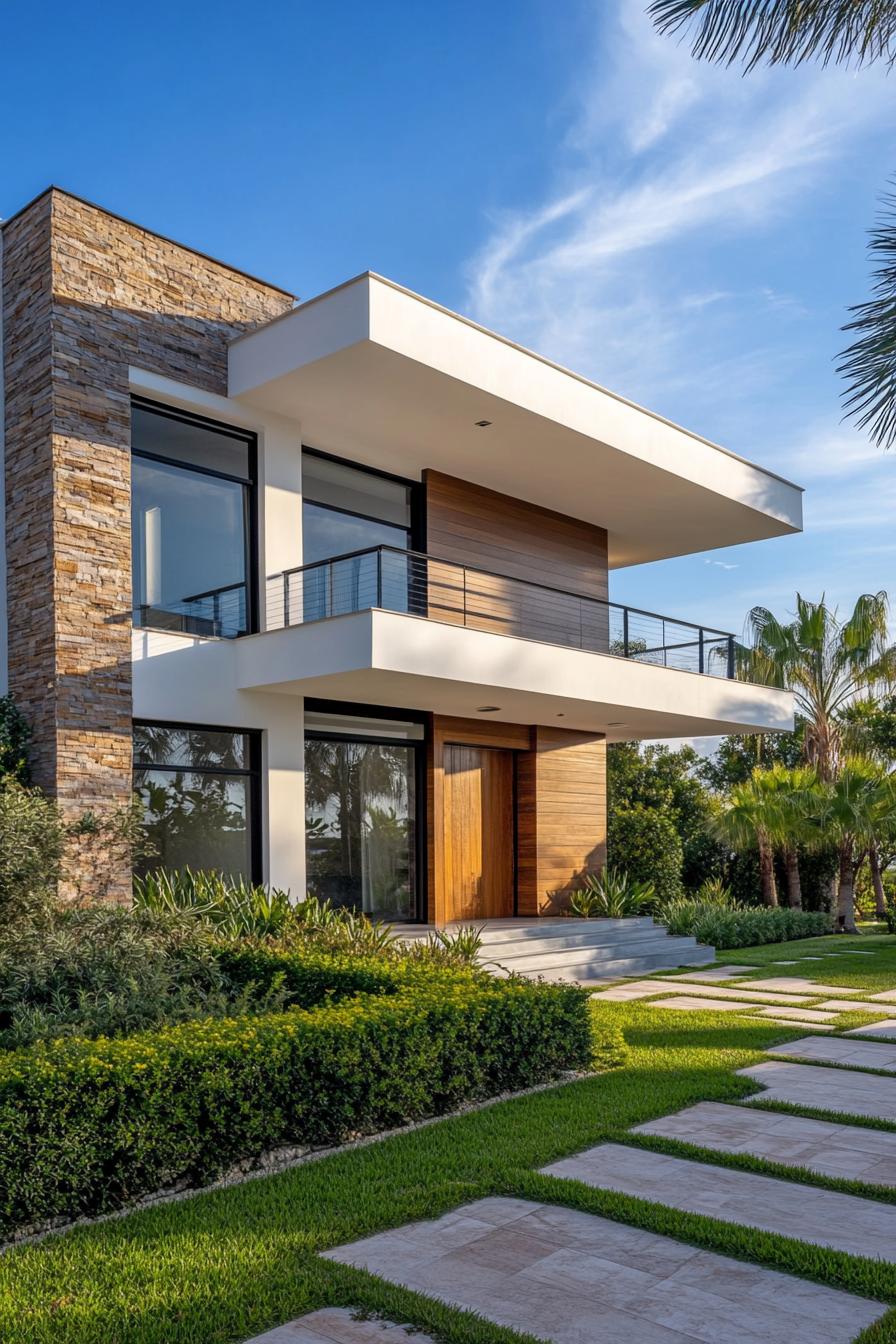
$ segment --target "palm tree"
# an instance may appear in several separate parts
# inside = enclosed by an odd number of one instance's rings
[[[798,65],[810,59],[856,67],[882,60],[890,65],[896,58],[896,0],[653,0],[648,10],[661,34],[693,31],[692,52],[695,57],[723,64],[742,63],[748,72],[761,63]],[[871,299],[850,309],[856,315],[843,329],[857,333],[855,341],[843,353],[838,370],[847,380],[845,407],[861,428],[868,428],[875,443],[888,448],[896,439],[896,197],[885,196],[885,210],[871,236],[869,248],[874,265]]]
[[[774,862],[774,835],[778,833],[778,801],[774,791],[767,788],[765,778],[769,772],[756,769],[748,781],[735,786],[731,791],[725,808],[716,819],[712,828],[719,838],[730,843],[735,850],[750,849],[754,843],[758,846],[761,889],[763,904],[777,907],[778,901]]]
[[[807,765],[790,767],[777,763],[770,768],[756,773],[760,778],[759,786],[767,806],[766,828],[772,844],[781,850],[785,868],[788,903],[791,908],[802,909],[802,895],[799,862],[799,845],[816,846],[818,842],[818,827],[816,821],[819,803],[819,777],[815,768]]]
[[[797,593],[795,618],[783,624],[765,607],[755,607],[748,618],[753,647],[747,651],[744,670],[751,680],[794,691],[797,714],[806,721],[804,740],[807,762],[816,767],[823,781],[836,776],[842,751],[842,719],[852,704],[865,695],[896,684],[896,645],[888,642],[889,603],[886,592],[861,595],[847,621],[840,622],[837,611],[822,600],[814,604]]]
[[[855,887],[856,875],[868,849],[883,830],[893,828],[896,811],[896,783],[875,761],[862,757],[849,757],[844,760],[837,778],[825,782],[819,815],[819,829],[836,843],[838,851],[838,889],[837,912],[839,927],[846,932],[855,932]]]

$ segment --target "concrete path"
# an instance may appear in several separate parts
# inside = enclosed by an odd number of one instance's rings
[[[805,1059],[811,1062],[836,1064],[844,1067],[884,1071],[890,1073],[896,1072],[896,1045],[870,1041],[862,1042],[841,1037],[822,1039],[812,1036],[769,1048],[766,1053],[772,1056],[785,1056],[789,1058]]]
[[[896,1186],[896,1133],[721,1103],[699,1103],[673,1115],[659,1118],[636,1127],[634,1133],[664,1137],[727,1153],[744,1153],[788,1166],[805,1167],[829,1176],[860,1180],[884,1186]]]
[[[344,1308],[326,1308],[309,1314],[252,1339],[247,1344],[434,1344],[430,1336],[417,1332],[412,1326],[404,1326],[389,1322],[354,1319],[351,1311]]]
[[[896,1020],[885,1020],[855,1028],[844,1034],[848,1036],[860,1035],[866,1037],[874,1037],[889,1040],[896,1040]]]
[[[774,1101],[816,1109],[883,1120],[896,1124],[896,1079],[876,1075],[777,1060],[770,1060],[738,1071],[767,1089],[755,1097],[748,1099],[748,1103]]]
[[[761,1344],[779,1340],[792,1344],[846,1344],[884,1312],[882,1305],[699,1249],[674,1240],[561,1206],[506,1199],[484,1199],[431,1222],[417,1223],[325,1253],[327,1258],[364,1269],[453,1306],[481,1313],[489,1320],[558,1344]]]
[[[575,1180],[603,1189],[617,1191],[685,1211],[705,1215],[852,1254],[881,1258],[896,1245],[896,1206],[805,1185],[797,1185],[781,1179],[607,1142],[542,1169],[544,1174]]]

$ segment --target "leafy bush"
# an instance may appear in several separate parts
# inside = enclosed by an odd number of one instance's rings
[[[283,932],[292,918],[292,907],[285,891],[226,878],[222,873],[211,871],[193,871],[187,868],[171,872],[157,870],[133,877],[134,906],[162,913],[188,913],[211,926],[223,936],[277,935]]]
[[[0,937],[0,1042],[5,1048],[63,1036],[121,1035],[162,1022],[174,1022],[233,1009],[233,998],[208,933],[194,923],[145,911],[133,912],[111,905],[88,908],[66,907],[40,919],[15,921],[5,926]]]
[[[0,779],[12,779],[23,785],[28,785],[30,776],[28,758],[28,751],[31,735],[30,727],[22,712],[18,709],[10,695],[0,696]]]
[[[606,868],[601,875],[586,874],[583,888],[572,893],[570,900],[570,909],[572,913],[584,918],[602,917],[611,918],[625,918],[642,914],[654,900],[655,890],[653,883],[633,881],[627,873],[611,868]]]
[[[742,908],[740,902],[736,900],[730,887],[721,879],[716,877],[704,880],[698,889],[694,899],[704,905],[712,906],[724,909],[733,909]]]
[[[663,904],[655,916],[673,935],[692,935],[699,941],[721,950],[823,935],[831,932],[832,922],[830,915],[820,912],[807,912],[784,907],[723,906],[717,901],[680,898]]]
[[[102,1210],[171,1184],[206,1181],[281,1144],[325,1144],[449,1110],[461,1102],[549,1080],[562,1070],[589,1068],[594,1050],[587,995],[574,987],[495,979],[455,970],[430,977],[396,994],[362,995],[336,1004],[250,1018],[192,1022],[123,1040],[59,1041],[0,1056],[0,1222],[5,1229]],[[613,1055],[612,1041],[597,1049]]]
[[[46,906],[53,896],[61,872],[65,827],[58,807],[37,790],[26,788],[12,779],[0,780],[0,917],[7,920],[27,911],[33,912]]]
[[[681,879],[683,858],[681,841],[674,825],[666,814],[658,810],[638,807],[617,809],[611,818],[608,829],[608,854],[614,867],[635,882],[653,883],[658,900],[670,900],[681,893]]]

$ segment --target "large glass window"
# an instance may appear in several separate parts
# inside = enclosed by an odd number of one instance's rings
[[[305,773],[307,885],[310,894],[382,919],[406,920],[415,918],[417,906],[418,788],[418,752],[422,746],[422,724],[306,713]]]
[[[305,450],[302,461],[303,521],[303,559],[305,565],[387,545],[403,552],[411,548],[413,487],[407,482],[348,464]],[[376,554],[358,556],[305,572],[303,596],[305,619],[309,620],[381,604],[394,611],[408,608],[408,568],[404,556],[389,553],[381,564]]]
[[[146,831],[155,851],[144,868],[215,870],[232,877],[260,881],[258,842],[259,741],[257,733],[158,723],[134,723],[134,789],[143,802]]]
[[[132,409],[132,563],[135,624],[232,638],[252,630],[252,565],[255,462],[255,439],[251,434],[135,400]]]

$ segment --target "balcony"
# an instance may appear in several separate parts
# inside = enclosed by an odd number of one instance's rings
[[[405,614],[469,629],[616,657],[674,670],[735,679],[737,646],[733,634],[630,607],[441,560],[429,555],[380,545],[299,567],[268,577],[266,595],[268,630],[301,625],[373,609]]]

